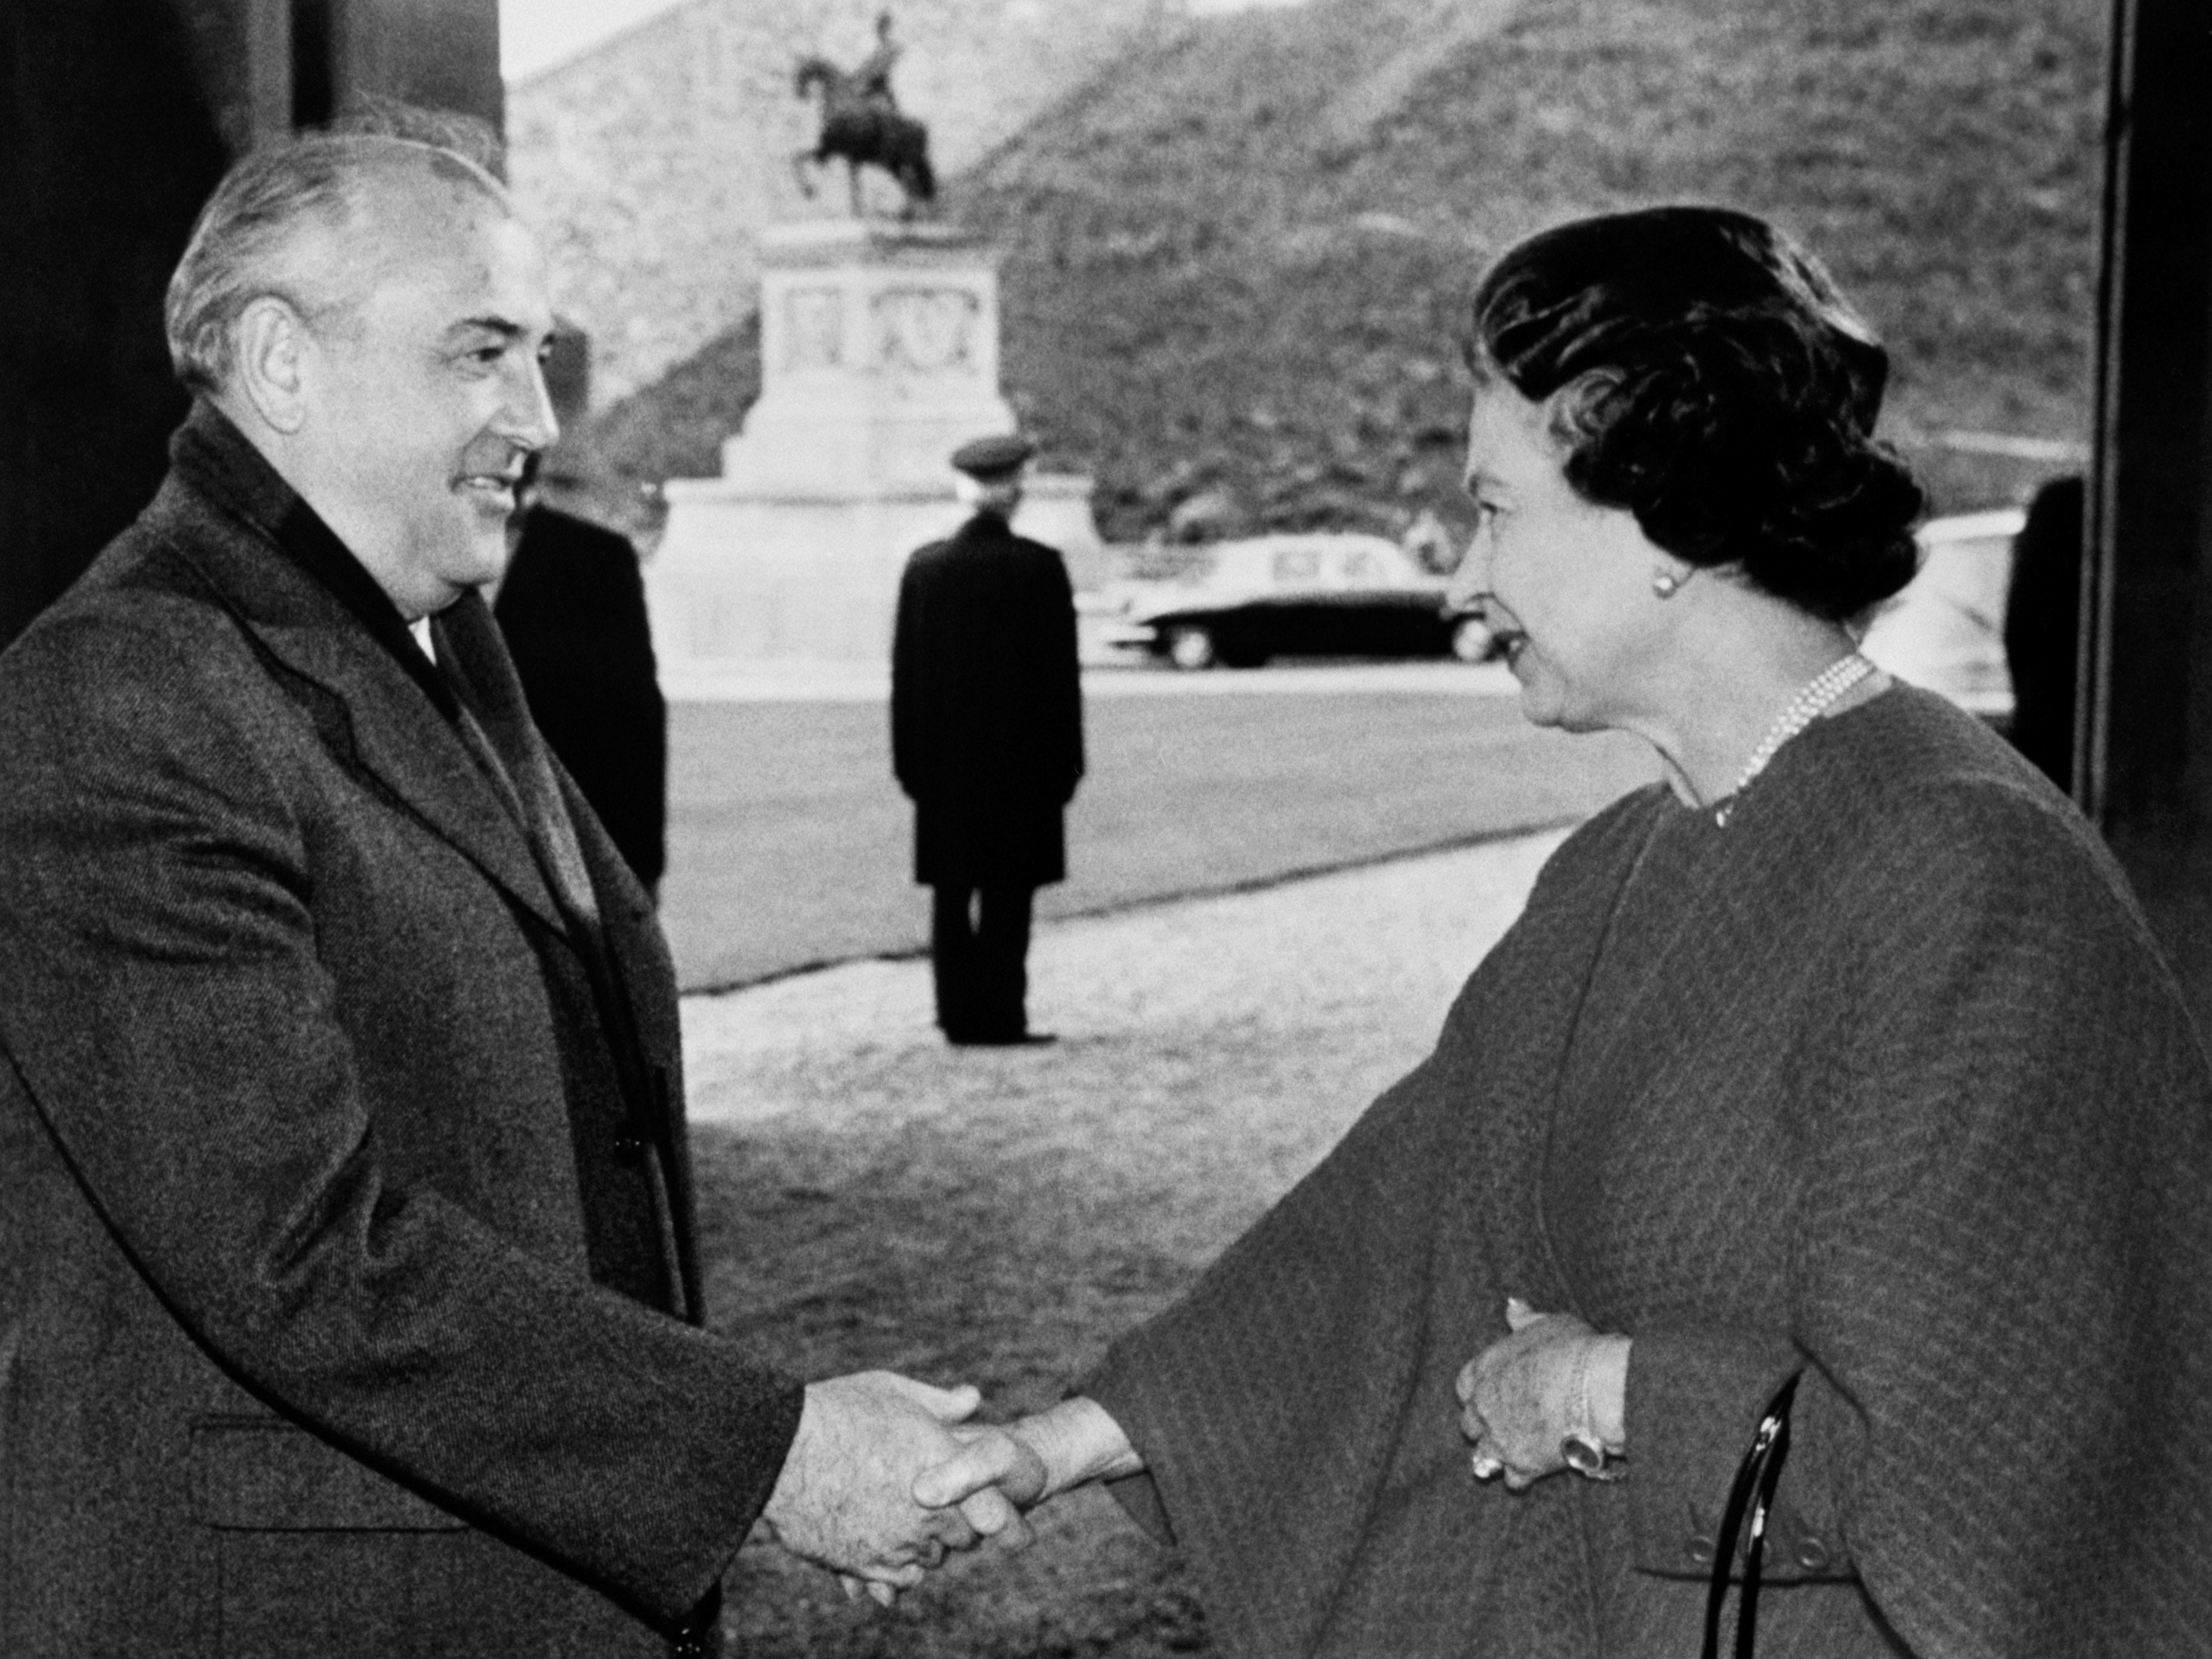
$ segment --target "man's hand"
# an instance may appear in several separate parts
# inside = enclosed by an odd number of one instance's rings
[[[1120,1478],[1142,1470],[1143,1462],[1118,1424],[1097,1402],[1078,1396],[1004,1428],[975,1425],[951,1431],[964,1449],[958,1456],[926,1472],[915,1484],[915,1497],[921,1505],[961,1505],[968,1509],[988,1496],[1023,1510],[1089,1480]],[[1012,1541],[1027,1541],[1025,1527]]]
[[[949,1430],[975,1411],[981,1397],[972,1386],[944,1390],[880,1371],[807,1385],[799,1426],[763,1517],[783,1548],[838,1572],[853,1595],[863,1583],[878,1601],[889,1604],[898,1589],[911,1587],[951,1548],[962,1548],[1016,1522],[1015,1511],[995,1491],[974,1493],[964,1502],[926,1508],[912,1495],[918,1474],[960,1455],[963,1448]]]
[[[915,1495],[922,1505],[967,1504],[983,1493],[995,1492],[1016,1509],[1027,1509],[1042,1499],[1052,1490],[1046,1461],[1024,1433],[1026,1424],[1010,1426],[970,1426],[952,1431],[964,1448],[956,1458],[926,1471],[915,1482]],[[1011,1541],[1026,1541],[1026,1526],[1024,1523]]]

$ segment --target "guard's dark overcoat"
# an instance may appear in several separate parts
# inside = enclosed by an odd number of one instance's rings
[[[346,552],[228,425],[203,407],[179,436],[173,473],[152,506],[0,660],[0,1650],[12,1659],[612,1655],[665,1652],[653,1628],[684,1620],[714,1585],[770,1491],[797,1421],[799,1389],[679,1316],[693,1236],[673,972],[647,900],[566,778],[539,771],[566,799],[583,868],[540,862],[492,771],[466,746],[451,693],[388,608],[380,622],[331,579]],[[495,627],[473,594],[438,619],[439,653],[488,709],[520,707]]]
[[[529,510],[495,604],[495,613],[539,730],[582,792],[631,869],[649,889],[658,885],[665,866],[666,710],[659,686],[638,555],[626,536],[548,506]]]
[[[891,708],[894,771],[903,790],[916,803],[915,880],[929,886],[1040,885],[1065,879],[1063,809],[1075,791],[1085,766],[1074,611],[1070,582],[1060,555],[1048,546],[1016,536],[1003,518],[981,512],[948,540],[923,547],[911,557],[902,581],[894,644]]]

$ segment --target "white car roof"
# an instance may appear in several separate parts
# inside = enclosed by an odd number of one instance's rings
[[[1218,543],[1209,550],[1210,572],[1205,579],[1208,586],[1266,589],[1285,585],[1340,585],[1363,556],[1370,563],[1372,578],[1391,583],[1408,581],[1419,574],[1409,556],[1393,542],[1378,535],[1344,532],[1276,534]]]

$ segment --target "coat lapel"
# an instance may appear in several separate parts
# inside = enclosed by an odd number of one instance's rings
[[[334,723],[319,715],[317,725],[344,764],[367,776],[434,833],[451,845],[520,905],[557,930],[563,921],[531,853],[523,831],[452,725],[424,690],[334,596],[295,563],[258,527],[224,514],[173,482],[169,487],[185,532],[167,539],[208,583],[266,658],[325,693],[342,717]]]

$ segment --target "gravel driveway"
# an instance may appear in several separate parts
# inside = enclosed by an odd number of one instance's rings
[[[1031,955],[1033,1021],[1060,1035],[1056,1045],[1024,1050],[948,1050],[933,1027],[928,968],[923,960],[863,961],[684,1002],[685,1046],[711,1302],[718,1323],[774,1363],[809,1377],[881,1365],[983,1387],[994,1416],[1046,1404],[1097,1359],[1113,1335],[1160,1308],[1328,1148],[1373,1096],[1424,1056],[1459,984],[1519,911],[1539,865],[1561,837],[1551,832],[1215,897],[1040,925]],[[732,1579],[732,1649],[760,1658],[906,1659],[1058,1655],[1134,1659],[1207,1650],[1202,1620],[1176,1568],[1095,1492],[1077,1493],[1040,1513],[1040,1543],[1026,1555],[963,1557],[890,1613],[844,1605],[827,1580],[757,1541],[743,1552]]]
[[[1564,836],[1554,830],[1234,893],[1038,925],[1030,960],[1031,1023],[1062,1039],[1049,1050],[951,1051],[934,1030],[928,963],[920,959],[854,962],[734,992],[688,996],[682,1004],[690,1111],[694,1125],[763,1126],[794,1112],[817,1130],[879,1129],[893,1121],[933,1119],[969,1090],[961,1075],[978,1074],[1040,1097],[1024,1105],[1038,1134],[1065,1133],[1061,1107],[1105,1082],[1130,1083],[1123,1064],[1131,1051],[1157,1053],[1211,1029],[1297,1041],[1320,1029],[1359,1031],[1358,1047],[1395,1075],[1421,1057],[1461,983],[1520,910],[1537,869]],[[884,1095],[852,1088],[854,1074],[919,1058],[943,1087]],[[1317,1111],[1333,1130],[1362,1102],[1299,1102],[1296,1117]]]

